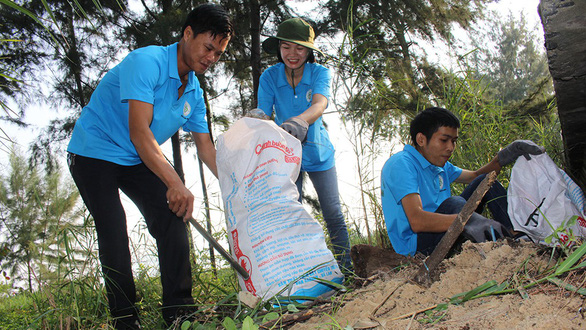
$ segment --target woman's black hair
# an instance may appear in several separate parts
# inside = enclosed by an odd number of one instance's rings
[[[432,107],[426,109],[415,116],[415,117],[410,124],[410,134],[413,144],[417,146],[416,139],[417,133],[421,133],[426,137],[429,142],[433,135],[441,127],[460,128],[460,121],[453,113],[443,108],[436,107]]]
[[[182,30],[182,37],[185,30],[189,25],[194,32],[194,37],[201,33],[210,32],[213,38],[220,34],[224,38],[231,38],[234,34],[234,28],[230,16],[224,8],[219,5],[210,3],[202,4],[193,9],[188,15]]]

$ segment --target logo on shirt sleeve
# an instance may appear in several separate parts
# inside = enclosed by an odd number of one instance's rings
[[[188,117],[191,112],[191,108],[190,104],[186,101],[183,107],[183,117]]]
[[[311,102],[312,98],[312,89],[309,89],[306,94],[306,100],[307,102]]]

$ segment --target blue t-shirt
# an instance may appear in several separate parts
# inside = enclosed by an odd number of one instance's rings
[[[193,71],[188,74],[188,82],[182,96],[178,98],[181,81],[178,73],[177,54],[177,43],[169,46],[151,46],[138,49],[130,53],[123,61],[106,73],[93,93],[88,105],[84,107],[79,118],[76,122],[68,148],[69,152],[83,156],[109,161],[121,165],[135,165],[142,162],[129,136],[129,112],[128,99],[139,100],[153,105],[153,116],[150,128],[157,142],[161,144],[167,140],[181,127],[187,132],[207,133],[206,110],[202,91]]]
[[[265,70],[260,78],[258,94],[258,107],[270,116],[275,111],[275,122],[280,125],[289,118],[300,115],[311,106],[313,94],[321,94],[329,100],[331,75],[328,69],[318,64],[312,63],[305,63],[302,80],[294,89],[287,82],[284,63],[279,63]],[[301,170],[307,172],[324,171],[332,168],[335,164],[334,149],[323,123],[322,117],[308,127],[307,141],[303,143],[302,152],[302,161]]]
[[[403,255],[414,255],[417,247],[417,234],[412,231],[407,217],[404,211],[401,201],[405,196],[414,193],[420,194],[423,211],[435,212],[442,202],[451,196],[450,184],[460,176],[463,170],[448,162],[442,167],[435,166],[428,161],[412,145],[406,145],[402,151],[393,155],[386,161],[381,173],[381,192],[382,206],[388,234],[392,245],[396,252]]]

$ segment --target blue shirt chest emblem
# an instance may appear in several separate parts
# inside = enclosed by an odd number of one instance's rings
[[[183,107],[183,117],[188,117],[191,112],[191,108],[190,104],[186,101]]]

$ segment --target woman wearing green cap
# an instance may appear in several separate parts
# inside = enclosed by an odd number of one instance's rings
[[[267,53],[277,55],[279,63],[270,67],[261,74],[258,95],[258,106],[268,117],[275,111],[275,122],[302,142],[302,158],[301,173],[296,183],[301,199],[302,187],[304,173],[308,173],[316,191],[334,250],[335,255],[343,271],[351,270],[352,266],[349,253],[349,239],[344,217],[341,210],[334,156],[334,149],[322,120],[322,115],[328,104],[331,77],[329,69],[315,63],[314,51],[324,54],[314,44],[314,30],[307,22],[299,18],[292,18],[281,23],[278,27],[277,36],[266,39],[262,45]]]

